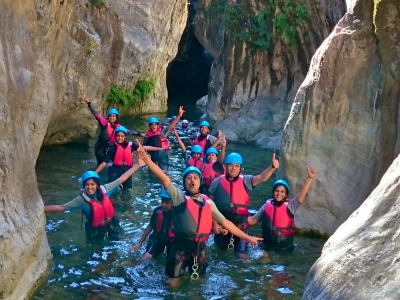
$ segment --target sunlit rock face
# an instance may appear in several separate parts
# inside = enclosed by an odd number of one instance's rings
[[[296,223],[298,227],[315,229],[321,232],[332,234],[365,199],[376,185],[399,151],[399,124],[398,120],[400,87],[400,34],[399,1],[378,1],[374,7],[374,1],[355,1],[327,39],[323,43],[312,59],[310,69],[305,80],[298,91],[287,123],[285,127],[281,147],[285,174],[290,180],[295,189],[299,189],[304,179],[304,169],[307,164],[317,168],[318,174],[306,201],[297,212]]]
[[[43,203],[37,187],[35,165],[42,143],[61,143],[92,134],[97,126],[85,105],[79,103],[78,98],[87,93],[96,107],[101,108],[112,83],[134,85],[139,78],[152,77],[156,79],[157,85],[152,97],[140,110],[145,112],[166,110],[165,68],[176,53],[178,43],[187,19],[186,0],[168,1],[106,1],[98,7],[91,5],[89,1],[68,0],[52,1],[5,0],[0,2],[0,215],[0,299],[21,299],[28,298],[44,277],[49,266],[50,254],[44,226]]]
[[[337,22],[345,12],[345,0],[328,1],[298,1],[305,4],[310,18],[297,30],[303,34],[298,34],[298,46],[291,47],[287,41],[277,34],[273,33],[272,47],[267,51],[254,50],[246,43],[232,41],[231,37],[225,28],[225,24],[219,17],[211,18],[207,17],[215,0],[200,0],[195,20],[196,36],[205,48],[214,58],[210,76],[207,110],[208,116],[215,124],[215,128],[222,129],[224,133],[230,140],[244,142],[255,142],[264,147],[278,148],[281,140],[282,130],[289,114],[296,92],[306,75],[310,61],[315,51],[329,34]],[[269,1],[244,1],[246,9],[240,13],[253,11],[255,15],[264,10]],[[233,1],[227,1],[228,5],[232,5]]]

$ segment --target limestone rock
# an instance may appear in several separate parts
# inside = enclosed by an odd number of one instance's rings
[[[314,229],[324,233],[332,234],[365,199],[377,183],[398,152],[399,122],[400,64],[400,18],[398,1],[380,0],[374,9],[374,1],[356,1],[314,55],[308,74],[297,94],[287,123],[285,127],[282,142],[283,165],[287,176],[297,191],[305,177],[304,171],[305,165],[312,165],[317,169],[318,175],[305,202],[296,214],[296,226]]]
[[[215,128],[222,129],[227,137],[236,141],[249,142],[256,142],[262,146],[278,148],[280,143],[283,128],[288,116],[296,92],[305,77],[311,58],[315,51],[345,12],[345,0],[299,1],[305,4],[309,13],[309,18],[299,31],[306,32],[298,37],[300,41],[297,47],[290,47],[288,42],[274,33],[272,48],[267,51],[253,50],[246,43],[234,42],[226,32],[221,18],[210,18],[206,16],[217,0],[200,0],[197,17],[195,19],[196,36],[205,48],[213,55],[214,59],[210,75],[207,111],[209,118],[215,123]],[[255,15],[261,11],[268,5],[268,1],[244,1],[248,11],[253,11]],[[229,6],[235,1],[227,1]]]
[[[337,230],[324,246],[321,257],[315,262],[306,278],[306,284],[303,299],[317,300],[321,299],[400,299],[399,283],[400,271],[399,267],[400,257],[400,223],[400,157],[399,155],[384,175],[379,184],[364,202]]]
[[[196,101],[196,105],[199,106],[206,106],[208,102],[208,95],[206,95]]]

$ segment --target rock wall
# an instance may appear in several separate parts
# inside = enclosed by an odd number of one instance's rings
[[[374,1],[358,1],[352,2],[348,11],[314,55],[308,74],[297,94],[287,123],[284,130],[282,143],[283,165],[286,173],[295,189],[299,189],[304,177],[304,169],[306,165],[312,165],[317,169],[318,175],[304,205],[298,210],[296,225],[300,227],[311,228],[331,235],[364,200],[375,186],[398,152],[399,127],[400,71],[400,17],[399,2],[395,0]]]
[[[112,82],[131,84],[143,76],[153,76],[157,78],[157,89],[148,107],[143,107],[144,111],[161,110],[166,109],[165,68],[176,53],[178,43],[186,22],[187,12],[185,0],[169,1],[154,0],[150,1],[110,1],[98,7],[92,6],[89,1],[68,0],[50,1],[5,0],[0,3],[0,216],[0,299],[27,299],[44,277],[50,261],[50,254],[44,226],[43,203],[37,187],[35,165],[42,143],[61,143],[93,132],[97,126],[85,106],[76,101],[81,94],[87,93],[99,109],[103,106],[105,97]]]
[[[400,291],[398,287],[400,272],[399,266],[400,256],[400,157],[399,155],[384,175],[379,184],[363,203],[337,230],[324,246],[321,257],[315,262],[307,276],[303,299],[315,300],[320,299],[400,299]]]
[[[222,129],[230,140],[245,142],[255,142],[264,147],[278,148],[281,140],[282,131],[288,116],[296,92],[306,75],[311,58],[319,46],[345,12],[345,0],[299,1],[307,7],[309,18],[298,30],[305,34],[298,34],[299,42],[297,47],[291,47],[286,40],[273,32],[272,48],[267,51],[253,50],[246,43],[234,42],[225,30],[223,21],[219,18],[207,18],[207,12],[213,4],[213,0],[200,0],[198,11],[195,21],[196,35],[202,44],[214,57],[210,77],[207,110],[208,115],[218,129]],[[268,1],[250,1],[244,1],[247,10],[257,14],[268,5]],[[232,5],[235,1],[227,1],[228,5]]]

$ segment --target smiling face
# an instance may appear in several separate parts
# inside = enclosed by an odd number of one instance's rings
[[[126,136],[124,132],[120,131],[118,131],[115,136],[116,140],[117,143],[120,144],[124,143],[126,139]]]
[[[217,155],[214,153],[209,153],[207,156],[207,161],[208,163],[212,162],[217,161]]]
[[[286,199],[287,195],[287,193],[286,188],[282,185],[278,185],[273,192],[273,196],[276,201],[279,202],[280,202]]]
[[[208,134],[209,132],[209,128],[206,126],[201,126],[200,129],[200,133],[204,136]]]
[[[231,178],[237,178],[235,177],[239,176],[241,169],[241,165],[239,164],[233,163],[231,164],[226,164],[226,168],[227,176]]]
[[[159,125],[158,123],[151,123],[149,126],[151,131],[154,133],[156,133],[158,129]]]
[[[199,175],[196,173],[192,172],[192,173],[187,174],[185,178],[185,183],[184,181],[186,191],[191,195],[195,195],[199,193],[201,183],[201,179]]]
[[[200,159],[201,155],[200,153],[194,152],[195,153],[191,153],[191,157],[196,160]]]
[[[117,115],[115,114],[110,114],[109,116],[108,114],[108,119],[109,123],[113,124],[115,123],[117,119]]]
[[[94,179],[89,178],[85,183],[85,193],[88,195],[92,195],[96,193],[98,186]]]

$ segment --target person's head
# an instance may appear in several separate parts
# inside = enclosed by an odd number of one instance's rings
[[[233,152],[226,156],[224,163],[226,167],[226,173],[227,177],[231,178],[235,178],[239,176],[241,171],[241,166],[243,165],[243,161],[241,156],[239,153]]]
[[[119,114],[118,110],[114,108],[112,108],[108,110],[107,115],[107,116],[109,123],[113,124],[117,122]]]
[[[158,118],[152,117],[150,118],[149,118],[148,122],[150,130],[151,131],[154,133],[157,132],[157,131],[159,127],[160,122]]]
[[[273,197],[276,201],[280,202],[285,200],[288,196],[289,192],[289,185],[286,180],[281,179],[280,180],[276,180],[273,185],[272,191],[273,193]]]
[[[164,211],[170,211],[168,210],[172,209],[172,204],[170,196],[168,194],[165,189],[163,189],[160,195],[161,197],[161,206]]]
[[[186,192],[190,195],[195,195],[199,193],[200,191],[200,186],[202,182],[202,173],[197,167],[191,166],[187,168],[186,168],[183,174],[183,185]]]
[[[219,153],[218,154],[218,150],[212,147],[210,147],[206,152],[206,157],[207,163],[208,163],[212,162],[217,161],[217,157]]]
[[[92,171],[87,171],[83,173],[82,178],[82,184],[86,194],[90,195],[94,195],[98,189],[98,188],[100,185],[100,178],[98,174],[96,172]]]
[[[210,130],[210,125],[208,121],[202,121],[199,126],[200,126],[200,134],[204,136],[208,134]]]
[[[123,126],[118,126],[115,130],[115,139],[118,144],[121,144],[125,142],[127,137],[127,129]]]
[[[183,120],[181,124],[182,124],[182,128],[187,128],[189,124],[188,120],[184,119],[186,120]]]
[[[198,160],[196,159],[200,159],[202,153],[202,149],[200,145],[194,145],[191,150],[191,156],[192,158]]]

